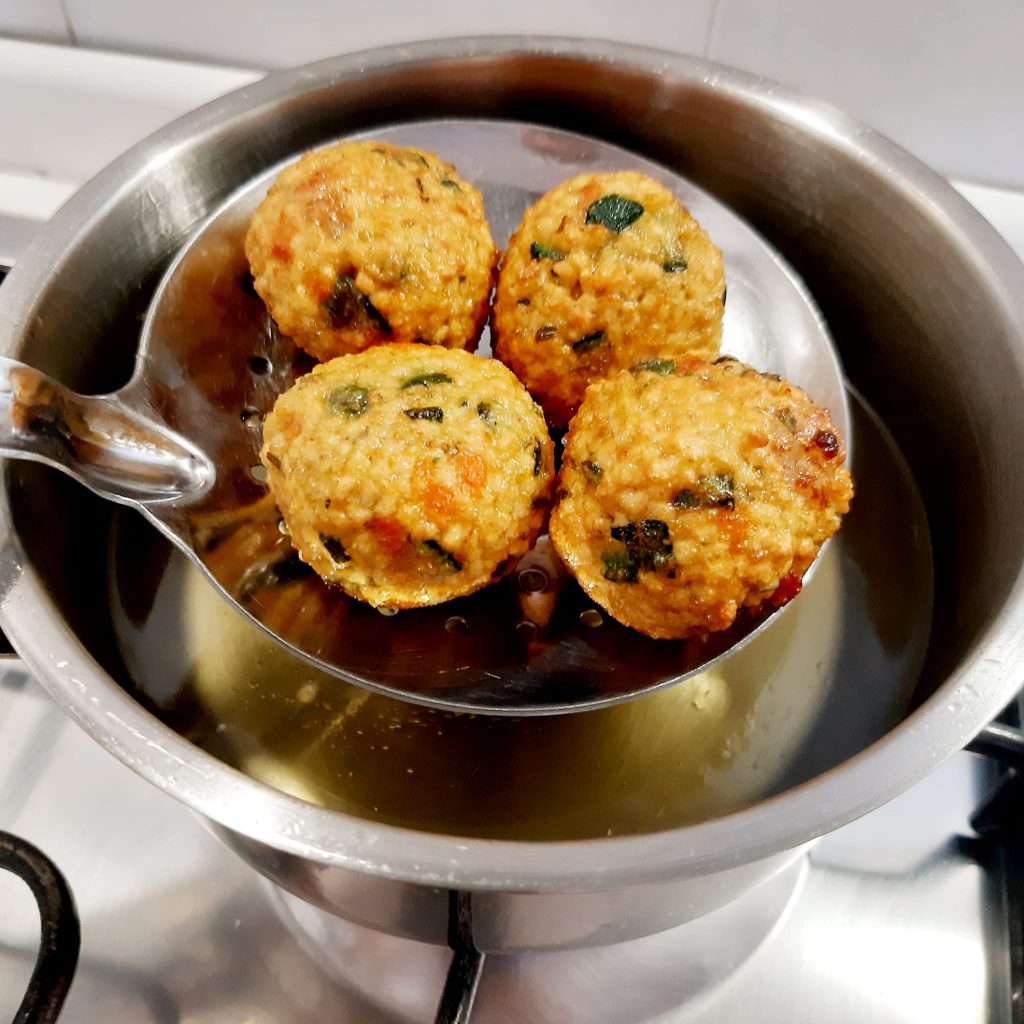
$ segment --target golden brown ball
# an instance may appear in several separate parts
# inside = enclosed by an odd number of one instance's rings
[[[481,194],[457,174],[453,166],[426,151],[377,141],[342,142],[307,153],[280,173],[254,215],[244,244],[256,288],[282,332],[320,361],[387,342],[424,342],[452,348],[473,348],[486,319],[497,254],[484,214]]]
[[[630,366],[645,355],[714,358],[719,349],[725,292],[722,255],[698,223],[666,187],[637,172],[584,174],[555,187],[528,209],[510,242],[499,273],[492,323],[496,355],[510,366],[541,403],[552,426],[564,426],[576,410],[590,381]]]
[[[396,343],[331,360],[316,367],[279,398],[265,422],[261,458],[267,469],[269,483],[299,556],[321,576],[357,598],[378,607],[405,608],[435,604],[475,591],[507,572],[530,547],[542,526],[553,481],[553,450],[542,413],[516,378],[502,364],[463,351]]]
[[[650,358],[633,369],[592,384],[570,427],[560,478],[560,498],[550,521],[551,542],[585,591],[617,620],[655,638],[685,638],[729,627],[741,608],[792,599],[823,542],[836,531],[853,495],[850,475],[844,464],[844,448],[827,413],[794,385],[731,360],[700,364]]]

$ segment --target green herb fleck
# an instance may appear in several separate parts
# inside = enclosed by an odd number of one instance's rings
[[[443,422],[443,410],[438,407],[412,407],[404,410],[404,414],[409,418],[415,420],[426,420],[436,422]]]
[[[713,474],[699,478],[695,486],[682,489],[675,494],[670,503],[675,508],[686,510],[716,508],[733,509],[735,505],[734,491],[735,487],[734,478],[726,474]]]
[[[623,583],[637,583],[639,564],[633,553],[626,549],[608,550],[602,554],[603,569],[602,574],[608,581]]]
[[[427,159],[420,153],[410,149],[405,149],[400,151],[404,155],[413,160],[417,164],[421,166],[427,166]]]
[[[341,541],[336,538],[320,533],[319,538],[321,543],[335,563],[341,564],[351,560]]]
[[[531,259],[536,260],[547,259],[557,262],[565,259],[566,253],[562,250],[556,247],[547,245],[542,243],[535,242],[530,245],[530,251]]]
[[[672,565],[674,561],[674,551],[670,542],[651,552],[650,559],[651,567],[654,571],[658,571]]]
[[[428,387],[435,384],[452,383],[452,378],[447,374],[443,372],[425,372],[413,376],[404,381],[401,386],[402,390],[417,386]]]
[[[424,555],[428,555],[445,567],[454,572],[459,572],[463,569],[461,564],[454,555],[446,550],[435,540],[431,539],[418,543],[417,550]]]
[[[688,263],[685,257],[680,256],[667,259],[662,263],[662,270],[668,273],[673,273],[685,271],[688,267]]]
[[[598,330],[587,335],[572,344],[573,351],[580,353],[584,353],[592,350],[595,348],[608,344],[603,330]]]
[[[345,415],[351,418],[361,417],[369,407],[369,392],[367,388],[354,384],[348,384],[335,389],[326,397],[326,403],[330,412],[334,414]]]
[[[684,488],[677,492],[669,503],[675,508],[690,510],[702,507],[703,503],[701,496],[693,488]]]
[[[539,439],[534,443],[533,454],[533,474],[535,477],[540,476],[543,468],[543,448]]]
[[[723,291],[721,300],[724,307],[726,305],[727,295],[727,286]]]
[[[610,537],[623,545],[623,549],[606,551],[601,557],[604,565],[603,576],[615,582],[636,582],[637,573],[641,570],[660,572],[669,568],[674,564],[674,552],[667,524],[662,520],[647,519],[637,522],[631,522],[611,528]]]
[[[487,402],[481,401],[476,405],[476,413],[487,425],[492,427],[497,425],[497,421],[493,413],[491,404]]]
[[[582,462],[581,467],[584,474],[591,482],[596,483],[600,480],[603,474],[602,468],[598,463],[588,460]]]
[[[590,205],[586,212],[586,224],[601,224],[612,232],[619,233],[636,221],[644,212],[644,206],[638,202],[616,194],[612,194],[603,197]]]
[[[782,410],[776,410],[776,416],[786,427],[791,434],[796,434],[798,425],[796,418],[792,411],[787,408]]]
[[[461,191],[459,184],[453,179],[447,176],[443,176],[440,181],[440,184],[445,187],[457,192]]]
[[[676,364],[673,360],[652,358],[642,360],[638,362],[631,367],[631,372],[635,374],[642,372],[649,372],[660,375],[670,375],[675,373],[676,369]]]
[[[544,324],[535,332],[535,339],[540,341],[549,340],[557,335],[558,331],[556,326],[551,324]]]
[[[700,478],[698,482],[707,502],[716,506],[730,509],[734,508],[734,490],[735,486],[733,477],[726,474],[713,474],[708,476]]]
[[[635,523],[629,522],[624,525],[612,527],[610,531],[611,537],[629,545],[635,545],[638,537],[637,527]]]
[[[331,295],[324,300],[323,307],[328,316],[330,326],[337,329],[374,327],[389,337],[393,331],[387,321],[372,303],[368,296],[357,287],[352,276],[340,275],[335,281]]]

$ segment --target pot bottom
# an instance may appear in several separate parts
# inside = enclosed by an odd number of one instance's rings
[[[598,948],[490,955],[485,963],[472,1016],[474,1024],[495,1024],[512,1020],[527,1024],[623,1024],[650,1020],[694,1002],[715,989],[758,949],[795,901],[808,871],[808,858],[803,856],[732,902],[683,925],[643,938]],[[433,1021],[453,954],[442,947],[384,934],[344,920],[270,884],[271,900],[286,926],[319,967],[392,1020],[416,1024]]]

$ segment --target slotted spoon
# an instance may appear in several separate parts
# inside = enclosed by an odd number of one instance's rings
[[[274,167],[236,192],[181,250],[155,293],[143,330],[131,382],[113,394],[85,398],[13,359],[0,359],[0,455],[41,461],[61,469],[103,497],[135,508],[201,567],[235,606],[297,655],[348,682],[422,704],[466,711],[521,715],[571,711],[620,701],[693,675],[764,628],[777,611],[746,615],[727,631],[687,642],[654,641],[619,625],[595,607],[551,556],[545,538],[503,582],[445,605],[385,616],[327,586],[300,562],[283,531],[258,458],[261,420],[280,393],[311,366],[306,356],[278,332],[253,288],[242,246],[249,219],[281,167]],[[470,120],[419,122],[375,129],[373,137],[436,151],[481,189],[495,241],[503,246],[528,204],[557,183],[586,171],[636,169],[663,181],[697,217],[724,254],[728,291],[722,351],[795,382],[827,409],[849,445],[849,417],[839,364],[824,326],[802,284],[768,245],[720,202],[662,167],[596,139],[523,123]],[[478,351],[490,353],[486,334]]]

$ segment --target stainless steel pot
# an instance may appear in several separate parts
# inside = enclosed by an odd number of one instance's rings
[[[448,937],[450,892],[470,892],[472,941],[483,950],[593,945],[647,934],[710,912],[792,863],[804,844],[896,795],[966,743],[1024,682],[1024,499],[1018,453],[1024,445],[1024,269],[997,235],[944,181],[886,140],[839,113],[754,77],[694,59],[607,42],[503,38],[426,43],[359,54],[276,75],[197,110],[137,146],[81,190],[60,212],[12,273],[0,297],[0,352],[38,366],[79,391],[112,390],[127,378],[140,315],[163,267],[189,233],[235,187],[287,155],[325,139],[390,122],[442,115],[511,117],[592,133],[670,165],[732,206],[782,251],[809,286],[836,337],[848,376],[881,414],[907,459],[925,500],[935,553],[935,613],[914,707],[886,736],[836,767],[779,795],[710,821],[641,834],[556,843],[487,840],[432,834],[318,808],[246,777],[183,740],[130,697],[100,590],[110,513],[54,474],[35,466],[8,466],[1,500],[0,619],[26,662],[73,717],[123,762],[203,815],[222,838],[266,876],[325,909],[386,931],[443,944]]]

